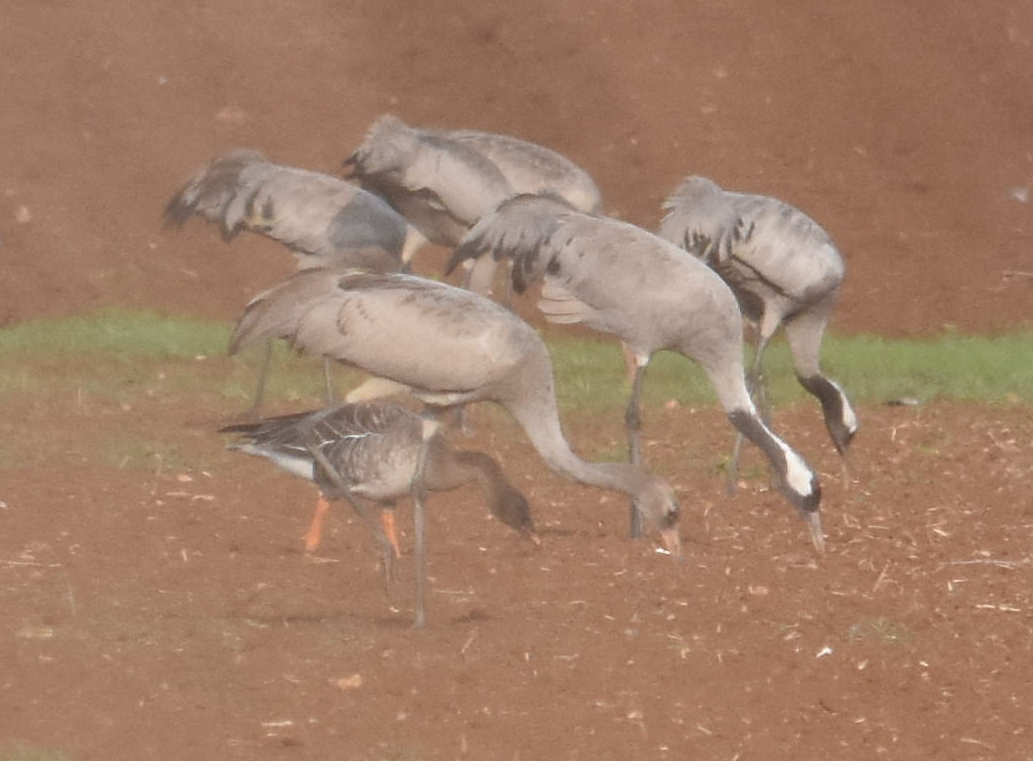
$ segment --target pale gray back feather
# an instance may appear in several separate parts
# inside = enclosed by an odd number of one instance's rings
[[[375,375],[414,387],[417,393],[484,397],[510,393],[499,387],[514,367],[535,357],[535,362],[549,361],[532,328],[507,310],[489,300],[459,288],[418,277],[365,275],[352,270],[324,270],[296,272],[291,278],[251,300],[231,337],[231,352],[265,338],[283,337],[300,349],[355,365]]]
[[[362,143],[345,162],[352,167],[352,176],[367,188],[386,199],[431,241],[440,245],[452,245],[483,215],[513,193],[512,188],[495,165],[477,151],[429,132],[410,127],[396,117],[385,115],[376,120]]]
[[[251,150],[235,150],[214,159],[199,170],[169,203],[165,213],[169,224],[182,225],[193,213],[219,225],[225,239],[229,240],[243,229],[278,240],[298,254],[300,266],[325,266],[329,264],[346,264],[376,271],[397,271],[401,266],[400,254],[405,240],[407,222],[383,200],[355,185],[325,174],[271,163],[261,153]]]
[[[684,248],[712,265],[741,297],[744,290],[765,302],[779,300],[785,302],[781,309],[786,315],[836,296],[844,276],[843,260],[826,232],[813,220],[797,208],[771,197],[725,191],[708,178],[688,177],[664,203],[667,213],[660,226],[660,236]],[[751,317],[756,318],[757,309],[753,306]]]
[[[702,363],[719,364],[742,350],[738,308],[730,290],[711,269],[675,246],[640,228],[614,219],[577,212],[554,199],[522,195],[506,202],[495,212],[483,219],[457,249],[450,264],[489,253],[495,257],[512,259],[514,283],[518,290],[534,280],[545,279],[542,306],[550,320],[579,323],[619,337],[635,351],[647,354],[677,346]]]
[[[507,180],[515,193],[527,194],[551,193],[561,197],[575,209],[583,212],[597,214],[602,212],[602,202],[601,191],[588,172],[560,153],[543,146],[506,135],[470,130],[453,130],[442,134],[461,144],[469,145],[492,161]]]
[[[513,194],[549,192],[562,197],[575,208],[595,213],[602,205],[598,188],[587,172],[554,151],[512,137],[468,130],[425,130],[411,127],[395,116],[385,115],[376,120],[361,145],[346,161],[353,169],[353,176],[369,189],[385,198],[430,240],[440,245],[455,246],[478,220]]]
[[[289,337],[294,331],[301,316],[325,295],[334,291],[343,273],[349,271],[336,268],[308,269],[300,271],[281,283],[255,296],[246,306],[230,338],[229,353],[234,354],[250,346],[272,339]]]

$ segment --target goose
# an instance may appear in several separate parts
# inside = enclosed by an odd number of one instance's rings
[[[309,170],[271,163],[261,152],[251,149],[234,149],[217,156],[198,169],[166,205],[164,215],[167,226],[180,228],[195,214],[218,226],[226,242],[246,230],[283,243],[294,254],[298,269],[346,265],[376,272],[395,272],[405,267],[403,256],[411,230],[405,220],[381,198],[339,178]],[[259,417],[271,355],[271,343],[266,345],[258,383],[252,405],[245,413],[247,420]],[[332,401],[328,362],[324,364],[327,400]]]
[[[393,561],[400,554],[393,516],[394,501],[408,495],[423,442],[421,417],[399,406],[360,402],[222,427],[221,432],[238,434],[241,440],[230,447],[243,453],[263,457],[290,473],[316,482],[321,494],[304,544],[308,553],[317,550],[329,499],[347,499],[361,518],[370,525],[382,549],[385,581],[391,581]],[[430,491],[448,491],[476,481],[484,492],[489,513],[538,544],[527,499],[507,481],[499,464],[484,452],[456,450],[442,436],[435,436],[429,441],[423,485]],[[424,616],[426,583],[423,566],[416,564],[416,616]],[[415,552],[422,560],[425,548],[418,546]],[[372,518],[379,512],[379,526]]]
[[[726,191],[708,177],[691,176],[683,180],[663,205],[666,212],[658,234],[703,260],[721,276],[736,295],[745,318],[757,326],[755,347],[748,385],[759,398],[762,411],[766,408],[762,367],[763,350],[779,327],[784,327],[798,383],[820,402],[828,435],[841,458],[844,485],[851,482],[846,452],[859,427],[857,415],[842,387],[823,373],[820,363],[821,342],[841,289],[845,269],[842,257],[825,230],[798,208],[772,197]],[[734,488],[741,436],[737,436],[730,467],[730,488]]]
[[[344,160],[351,179],[388,200],[429,242],[452,249],[481,217],[513,194],[548,192],[558,195],[577,209],[598,214],[603,206],[600,190],[590,175],[582,168],[554,150],[510,136],[474,130],[435,130],[412,127],[393,114],[385,114],[375,120],[359,147]],[[480,271],[471,272],[466,285],[481,294],[489,291],[494,275],[494,263],[488,260]]]
[[[639,397],[645,369],[655,351],[672,350],[692,359],[705,371],[732,425],[764,453],[777,476],[780,488],[804,518],[814,546],[822,552],[824,543],[819,510],[821,491],[817,476],[800,455],[769,429],[759,414],[747,390],[743,368],[741,315],[731,290],[712,269],[679,248],[642,229],[619,220],[581,213],[554,196],[520,195],[505,201],[497,210],[483,218],[455,250],[445,271],[450,271],[461,262],[490,252],[495,259],[511,259],[514,290],[520,294],[535,280],[544,280],[539,308],[549,322],[579,324],[618,337],[635,358],[635,369],[625,417],[631,463],[641,464]],[[637,510],[632,506],[632,534],[637,533]]]
[[[672,488],[662,479],[630,463],[585,461],[575,454],[563,433],[558,413],[552,365],[547,349],[534,329],[512,312],[482,295],[447,284],[408,274],[382,274],[340,269],[298,271],[279,285],[255,297],[246,308],[231,336],[230,351],[270,338],[283,337],[300,349],[329,357],[406,386],[424,405],[423,445],[412,480],[416,547],[422,547],[424,478],[429,443],[438,432],[438,415],[443,409],[479,401],[493,401],[508,409],[550,469],[588,485],[618,491],[632,497],[646,529],[658,532],[668,553],[681,554],[677,526],[679,507]],[[425,618],[418,610],[416,626],[423,626]]]

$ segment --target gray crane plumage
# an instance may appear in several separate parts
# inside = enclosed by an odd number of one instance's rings
[[[533,328],[507,309],[478,294],[443,283],[408,275],[319,270],[298,272],[282,284],[252,299],[231,337],[231,351],[271,337],[284,337],[303,350],[330,357],[409,387],[430,410],[481,401],[496,401],[511,413],[549,467],[582,483],[622,492],[634,498],[648,529],[658,531],[670,551],[679,552],[677,528],[678,504],[668,483],[636,466],[620,463],[584,461],[573,452],[563,433],[558,414],[552,366],[548,351]],[[416,515],[422,515],[418,467],[413,486]],[[434,436],[435,426],[427,425],[424,432],[425,442]]]
[[[776,473],[783,491],[800,512],[819,551],[824,545],[819,513],[820,489],[816,475],[803,459],[765,425],[748,394],[744,376],[741,316],[733,293],[714,271],[679,248],[642,229],[614,219],[579,213],[556,198],[524,195],[510,199],[477,224],[449,261],[449,270],[465,259],[491,252],[494,257],[512,259],[514,286],[519,293],[533,280],[544,280],[539,308],[552,322],[579,323],[620,338],[637,360],[626,417],[632,462],[640,462],[638,398],[645,368],[655,351],[674,350],[696,361],[707,374],[732,424],[763,451]]]
[[[235,149],[219,155],[198,169],[165,206],[166,224],[180,228],[195,214],[218,226],[227,242],[244,230],[279,241],[294,253],[298,268],[349,266],[375,272],[397,272],[405,267],[402,256],[410,228],[403,217],[379,197],[345,180],[318,172],[271,163],[259,150]],[[271,344],[267,344],[253,403],[245,414],[249,419],[259,416],[271,355]],[[332,398],[328,364],[324,364],[328,403]]]
[[[244,453],[264,457],[290,473],[315,481],[325,499],[346,499],[371,528],[382,548],[385,576],[389,580],[396,547],[373,518],[378,509],[392,509],[396,500],[409,495],[423,442],[422,421],[418,415],[392,404],[347,404],[311,412],[304,412],[225,427],[222,432],[238,434],[242,440],[230,446]],[[454,449],[444,438],[435,435],[428,444],[424,485],[429,491],[447,491],[475,481],[482,488],[489,512],[501,522],[537,541],[527,499],[507,481],[499,464],[484,452]],[[416,571],[416,618],[425,617],[425,569],[418,563]],[[423,558],[423,547],[417,547],[417,555]],[[317,509],[317,519],[321,522],[322,514]]]
[[[725,191],[708,177],[688,176],[664,203],[667,213],[660,226],[660,236],[680,246],[710,265],[732,287],[745,317],[757,326],[757,338],[749,383],[756,393],[763,394],[762,361],[765,348],[778,327],[784,327],[798,382],[821,403],[825,424],[834,446],[843,459],[844,480],[849,480],[846,462],[847,450],[859,426],[856,414],[843,388],[823,373],[820,363],[821,340],[839,295],[845,272],[844,261],[826,231],[799,209],[777,199],[766,196]]]
[[[575,208],[595,214],[601,210],[601,193],[588,172],[554,150],[510,136],[472,130],[434,130],[412,127],[394,115],[383,115],[374,122],[361,145],[344,161],[353,179],[386,199],[432,243],[453,248],[482,216],[496,208],[503,200],[515,194],[548,192],[559,196]],[[471,287],[480,292],[488,290],[495,268],[489,267],[473,276]]]
[[[345,180],[318,172],[271,163],[257,150],[236,149],[216,157],[199,169],[166,205],[165,216],[168,225],[181,226],[194,214],[218,225],[227,242],[244,229],[284,243],[296,256],[299,268],[344,265],[379,272],[395,272],[402,268],[401,254],[407,234],[407,222],[381,198]]]
[[[597,184],[587,171],[563,155],[549,148],[508,135],[472,130],[453,130],[442,133],[455,142],[472,148],[490,160],[497,167],[515,194],[529,193],[533,194],[548,193],[556,195],[577,210],[595,214],[602,212],[602,196]]]

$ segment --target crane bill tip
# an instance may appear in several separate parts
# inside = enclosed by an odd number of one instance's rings
[[[661,531],[661,538],[664,552],[676,558],[680,558],[682,554],[680,537],[676,527],[670,527]]]
[[[825,550],[825,539],[822,527],[820,513],[816,511],[805,513],[804,520],[806,521],[812,542],[818,552],[824,554]]]

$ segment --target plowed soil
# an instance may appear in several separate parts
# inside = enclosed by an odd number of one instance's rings
[[[647,408],[647,459],[680,493],[686,558],[680,565],[627,536],[625,500],[552,476],[510,420],[486,408],[472,411],[474,432],[455,443],[494,452],[530,499],[545,541],[538,550],[486,516],[474,489],[434,497],[431,510],[429,626],[412,630],[411,555],[389,591],[380,582],[375,544],[345,507],[332,513],[324,546],[312,557],[300,550],[314,495],[311,486],[225,449],[214,429],[236,410],[205,391],[228,366],[216,358],[196,364],[196,389],[173,388],[164,374],[110,381],[134,387],[133,404],[112,396],[0,402],[0,639],[0,759],[343,759],[349,761],[457,759],[1027,759],[1033,757],[1033,561],[1033,415],[1024,404],[860,405],[852,486],[844,486],[814,404],[775,411],[774,425],[822,472],[828,553],[816,555],[797,516],[767,485],[755,452],[735,496],[725,495],[719,466],[732,434],[719,409]],[[1033,5],[1002,2],[821,3],[814,0],[475,3],[342,1],[13,2],[0,25],[0,261],[0,326],[114,304],[232,321],[248,298],[289,272],[293,263],[276,244],[243,235],[228,245],[200,221],[178,233],[161,228],[162,205],[198,165],[230,146],[252,146],[285,163],[333,172],[376,115],[390,110],[416,124],[497,130],[546,144],[570,155],[598,178],[609,213],[655,228],[661,200],[686,173],[708,174],[728,187],[776,195],[803,207],[833,234],[849,266],[834,332],[919,336],[950,330],[988,334],[1031,326],[1033,306]],[[567,433],[587,457],[620,451],[621,409],[605,417],[568,416]],[[163,443],[184,457],[98,450],[116,437]],[[417,269],[435,274],[442,252],[429,252]]]

